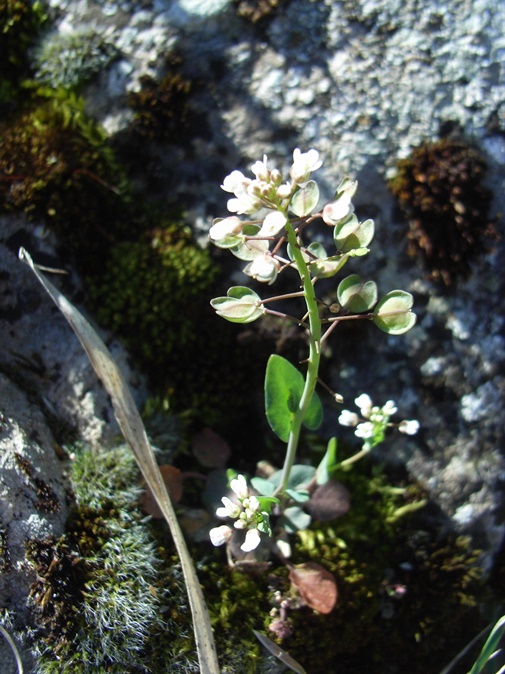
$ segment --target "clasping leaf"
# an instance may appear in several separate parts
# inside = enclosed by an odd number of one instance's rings
[[[268,360],[265,379],[265,406],[267,419],[272,429],[283,442],[288,442],[292,417],[298,408],[304,390],[304,377],[289,361],[273,353]],[[312,430],[316,430],[322,422],[322,406],[319,398],[315,392],[310,402],[303,422],[306,427]]]

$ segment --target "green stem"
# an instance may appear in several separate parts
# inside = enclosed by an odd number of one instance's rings
[[[287,239],[298,271],[302,282],[303,291],[309,320],[309,354],[307,370],[303,392],[297,410],[293,413],[281,481],[277,493],[285,493],[297,451],[302,423],[313,395],[317,383],[320,359],[321,321],[318,308],[318,303],[310,273],[299,246],[296,234],[289,220],[286,225]]]

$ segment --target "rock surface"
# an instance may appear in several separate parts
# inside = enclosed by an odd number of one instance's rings
[[[55,452],[56,442],[40,409],[30,398],[31,394],[23,391],[0,372],[0,589],[0,606],[5,609],[11,620],[6,621],[16,631],[26,631],[32,623],[27,600],[31,584],[35,579],[35,571],[26,564],[26,543],[31,540],[45,540],[52,536],[58,537],[63,533],[67,512],[67,506],[62,464]],[[0,643],[0,663],[11,662],[11,652],[3,639]]]

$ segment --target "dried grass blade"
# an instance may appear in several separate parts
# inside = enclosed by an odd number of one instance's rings
[[[111,398],[117,421],[126,440],[133,452],[145,481],[149,485],[170,528],[183,569],[193,620],[193,624],[201,672],[205,674],[216,674],[220,673],[209,615],[193,562],[188,550],[167,490],[156,461],[141,418],[130,391],[118,367],[104,343],[89,323],[77,310],[39,271],[27,251],[21,247],[19,254],[20,259],[28,265],[65,317],[76,334],[86,352],[95,371]]]

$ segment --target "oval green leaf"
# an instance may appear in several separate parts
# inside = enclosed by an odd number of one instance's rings
[[[413,327],[416,321],[416,316],[411,310],[413,303],[413,298],[411,294],[405,291],[399,290],[393,290],[383,297],[377,305],[373,313],[373,320],[376,326],[385,332],[392,335],[399,335],[405,333]]]
[[[284,442],[288,442],[292,417],[298,408],[304,390],[304,377],[289,361],[273,353],[268,360],[265,379],[265,407],[267,419],[273,431]],[[316,430],[322,422],[322,407],[318,395],[314,393],[310,402],[303,422],[306,427],[312,430]]]
[[[286,508],[279,522],[279,526],[285,529],[289,533],[294,533],[299,530],[307,529],[310,525],[311,521],[311,516],[304,511],[298,506],[293,506]]]
[[[353,313],[359,313],[369,311],[377,302],[377,287],[374,281],[363,282],[357,273],[347,277],[340,282],[337,291],[338,300],[341,305]]]
[[[349,218],[335,227],[334,232],[334,239],[337,249],[341,252],[347,253],[355,249],[366,248],[373,238],[374,234],[374,221],[370,219],[360,223],[354,213]]]
[[[290,204],[290,208],[296,216],[301,217],[308,215],[315,209],[319,200],[319,188],[316,182],[312,180],[309,180],[306,185],[295,193]]]

